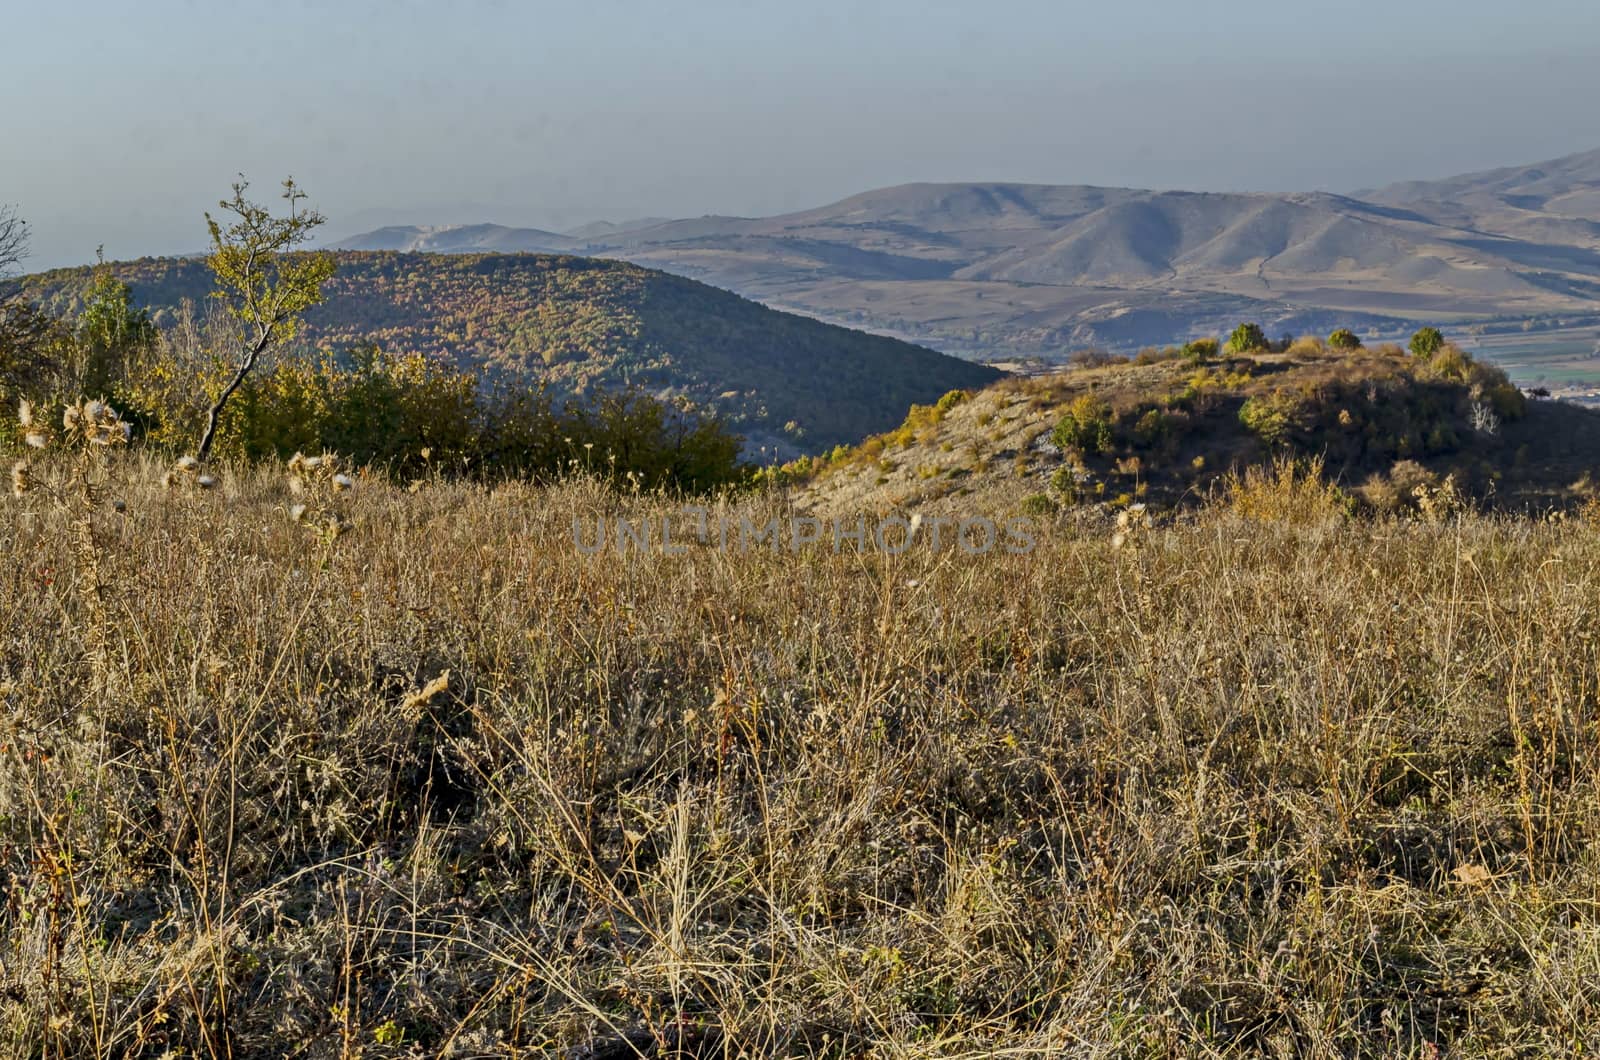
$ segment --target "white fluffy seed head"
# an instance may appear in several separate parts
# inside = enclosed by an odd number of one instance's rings
[[[197,477],[195,481],[197,486],[203,490],[210,490],[216,488],[218,482],[213,476],[204,474]]]

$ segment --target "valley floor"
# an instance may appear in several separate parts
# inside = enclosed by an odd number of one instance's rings
[[[0,508],[0,1051],[12,1056],[1039,1056],[1571,1056],[1600,1047],[1600,790],[1600,542],[1590,524],[1481,517],[1256,523],[1219,506],[1112,541],[1112,526],[1064,516],[1042,525],[1033,554],[689,549],[588,553],[574,544],[574,521],[677,510],[667,499],[621,498],[582,480],[549,489],[423,484],[414,494],[369,481],[329,502],[349,531],[319,534],[292,520],[281,476],[239,471],[212,493],[164,494],[152,465],[119,466],[90,523],[37,490]],[[787,513],[778,497],[748,497],[719,512],[759,523]]]

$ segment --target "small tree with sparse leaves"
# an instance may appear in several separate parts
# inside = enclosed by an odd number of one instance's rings
[[[301,209],[298,202],[306,196],[291,178],[284,181],[283,197],[289,202],[288,216],[279,217],[244,196],[249,184],[242,178],[233,185],[233,197],[219,204],[234,219],[225,225],[206,213],[213,250],[207,261],[217,283],[213,295],[224,301],[237,324],[235,336],[239,353],[229,380],[211,403],[196,455],[202,461],[208,457],[222,415],[228,403],[268,349],[286,342],[296,333],[302,313],[323,301],[323,287],[335,269],[334,259],[328,254],[290,253],[309,240],[325,219],[318,211]]]

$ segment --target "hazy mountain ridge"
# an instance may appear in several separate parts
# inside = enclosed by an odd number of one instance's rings
[[[1531,243],[1541,247],[1575,247],[1600,250],[1600,149],[1524,166],[1506,167],[1431,181],[1406,181],[1368,193],[1374,202],[1402,205],[1438,223],[1464,227],[1489,236]]]
[[[1600,282],[1600,150],[1543,163],[1435,181],[1411,182],[1354,197],[1328,193],[1240,194],[1004,183],[912,184],[869,191],[820,208],[769,218],[706,217],[583,233],[570,239],[571,252],[619,258],[687,275],[779,307],[927,342],[968,355],[1052,354],[1074,345],[1134,346],[1170,341],[1236,318],[1258,318],[1274,333],[1346,322],[1371,334],[1398,334],[1418,321],[1454,322],[1592,315]],[[516,239],[496,229],[482,242],[458,228],[447,237],[414,238],[395,249],[493,249]],[[1198,301],[1205,311],[1185,314],[1170,307]]]
[[[334,249],[360,251],[479,253],[488,252],[513,253],[553,253],[568,250],[574,243],[569,237],[537,229],[514,228],[488,223],[471,225],[390,226],[334,243]]]

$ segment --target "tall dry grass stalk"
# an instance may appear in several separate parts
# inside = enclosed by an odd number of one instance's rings
[[[82,594],[76,509],[23,500],[0,509],[0,888],[0,1054],[19,1056],[735,1056],[1312,1056],[1573,1055],[1598,1044],[1600,963],[1595,865],[1600,548],[1590,528],[1462,514],[1445,523],[1257,518],[1224,509],[1150,527],[1047,531],[1034,555],[721,552],[584,554],[572,544],[572,519],[667,511],[674,503],[576,481],[549,489],[425,483],[414,493],[362,486],[338,495],[347,527],[331,557],[309,545],[280,472],[233,469],[213,491],[163,489],[161,468],[129,456],[118,473],[126,511],[98,530],[99,556],[115,556],[115,591]],[[75,709],[93,686],[95,607],[105,608],[113,678],[92,712]],[[761,496],[722,504],[763,523],[782,502]]]

